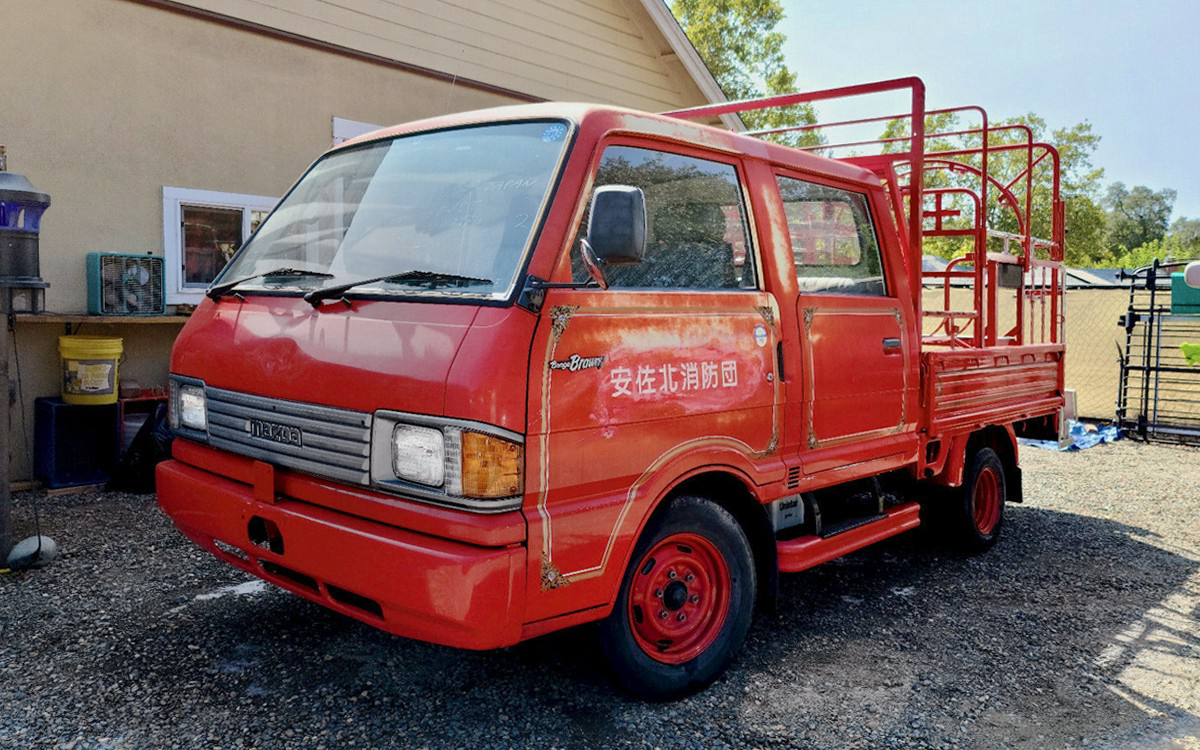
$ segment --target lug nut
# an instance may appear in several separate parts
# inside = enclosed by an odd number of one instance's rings
[[[690,600],[692,604],[698,603],[699,599],[699,595],[694,594],[690,596]]]
[[[677,619],[682,622],[686,619],[686,617],[684,613],[680,612],[677,616]]]
[[[662,589],[657,589],[655,592],[655,596],[660,599],[663,597],[664,593]]]
[[[659,615],[660,619],[665,619],[668,617],[668,613],[664,610],[663,610],[659,612]]]
[[[694,575],[690,573],[687,573],[683,579],[687,582],[692,582],[694,579]]]
[[[667,574],[669,579],[673,579],[677,578],[677,573],[673,570],[669,570]]]

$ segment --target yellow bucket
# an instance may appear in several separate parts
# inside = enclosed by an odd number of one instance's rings
[[[99,405],[116,403],[118,394],[118,370],[123,348],[122,338],[93,336],[68,335],[59,337],[59,350],[62,362],[62,383],[61,396],[65,403],[83,405]]]

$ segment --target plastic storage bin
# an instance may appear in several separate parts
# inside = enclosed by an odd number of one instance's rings
[[[1172,272],[1171,277],[1171,314],[1200,314],[1200,288],[1189,287],[1184,280],[1184,272]]]
[[[34,475],[50,488],[57,488],[107,482],[117,461],[119,446],[118,405],[83,406],[68,404],[57,398],[43,397],[35,399],[34,431],[35,451]]]

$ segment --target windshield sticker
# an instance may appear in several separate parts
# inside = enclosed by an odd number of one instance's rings
[[[552,124],[545,129],[541,135],[541,141],[548,143],[552,143],[560,141],[564,138],[567,132],[566,126],[561,124]]]
[[[538,186],[538,182],[532,178],[525,178],[523,179],[510,179],[489,181],[483,183],[479,186],[480,192],[503,192],[508,193],[515,190],[521,190],[526,191],[534,189]],[[464,202],[468,209],[471,207]]]
[[[588,369],[601,369],[605,360],[606,356],[590,357],[583,357],[577,354],[572,354],[568,359],[559,361],[551,360],[548,367],[552,370],[561,370],[573,372]]]
[[[613,369],[610,378],[613,398],[629,396],[712,390],[738,387],[738,362],[730,360],[720,361],[671,363],[658,366],[618,367]]]

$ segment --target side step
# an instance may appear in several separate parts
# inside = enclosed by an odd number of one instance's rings
[[[870,522],[828,537],[805,536],[790,540],[777,542],[778,567],[781,572],[799,572],[831,560],[889,537],[917,527],[920,523],[919,515],[920,507],[915,501],[888,509],[883,516]]]
[[[887,514],[882,512],[877,514],[858,518],[854,518],[838,523],[827,525],[823,525],[818,536],[822,539],[828,539],[834,536],[846,533],[853,530],[887,518]]]

